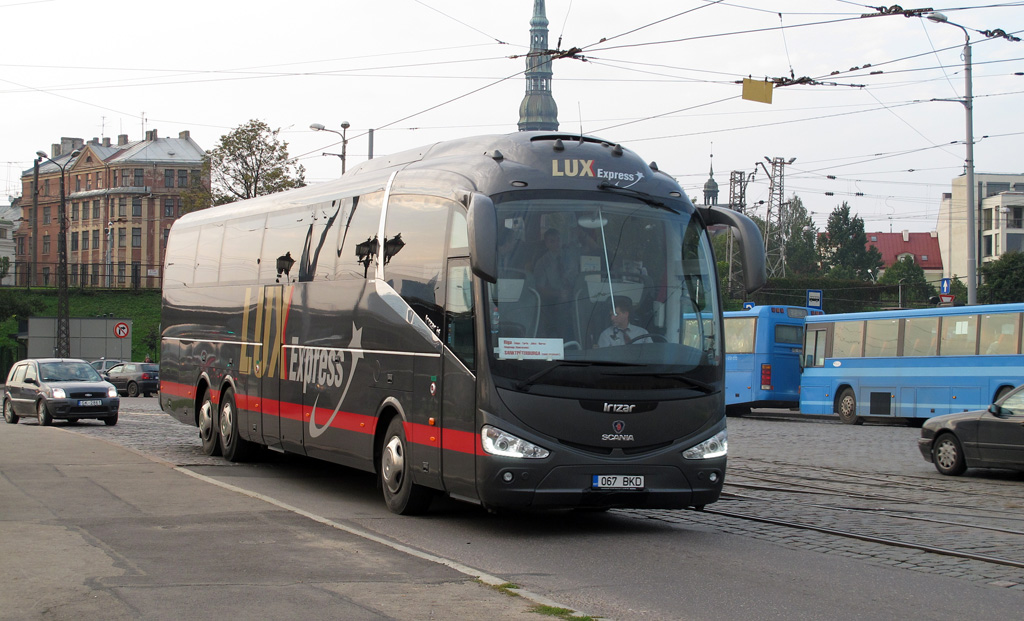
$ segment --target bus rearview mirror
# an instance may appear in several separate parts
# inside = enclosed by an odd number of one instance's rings
[[[473,273],[488,282],[493,283],[497,281],[497,219],[494,203],[488,196],[474,192],[470,197],[468,215],[470,265]]]
[[[767,280],[766,271],[766,263],[763,238],[756,224],[748,217],[736,211],[725,208],[710,208],[702,207],[697,209],[704,220],[706,226],[721,224],[730,226],[739,240],[742,251],[742,261],[745,291],[751,293],[763,287]]]

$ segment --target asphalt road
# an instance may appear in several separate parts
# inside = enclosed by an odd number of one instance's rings
[[[1024,569],[882,544],[781,524],[790,521],[889,538],[911,535],[940,547],[952,534],[963,546],[992,553],[985,544],[998,540],[995,552],[1024,562],[1024,474],[974,471],[959,480],[939,476],[916,452],[917,429],[888,425],[845,426],[826,420],[764,415],[730,420],[730,466],[724,499],[708,509],[759,515],[774,523],[688,511],[610,511],[606,513],[545,512],[491,515],[471,505],[440,500],[424,518],[399,517],[387,512],[371,475],[306,458],[271,455],[256,464],[232,464],[202,455],[196,431],[160,413],[155,399],[124,399],[118,426],[78,425],[67,430],[104,439],[167,462],[245,497],[273,503],[307,519],[328,520],[369,536],[485,573],[587,614],[614,619],[817,619],[911,618],[916,619],[1016,619],[1024,603]],[[1008,532],[997,533],[971,528],[974,523],[1001,524]],[[952,501],[968,497],[971,514]],[[943,522],[951,516],[963,521],[960,527]],[[940,517],[933,522],[916,519],[924,514]]]

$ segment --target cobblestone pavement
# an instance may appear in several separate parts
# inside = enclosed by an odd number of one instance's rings
[[[782,546],[861,559],[872,563],[955,577],[991,586],[1024,591],[1024,569],[798,528],[721,514],[726,513],[780,521],[999,558],[1024,564],[1024,473],[972,470],[964,477],[944,477],[922,459],[915,445],[920,430],[894,425],[847,426],[828,420],[782,416],[757,415],[729,420],[730,458],[724,497],[705,512],[634,510],[624,512],[640,519],[702,527],[773,542]],[[84,422],[67,430],[97,436],[178,465],[233,467],[227,460],[202,454],[197,430],[162,413],[155,399],[123,398],[121,419],[116,427]]]

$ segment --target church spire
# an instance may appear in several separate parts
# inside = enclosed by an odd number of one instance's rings
[[[520,131],[531,131],[535,130],[554,131],[558,130],[557,106],[551,92],[552,71],[550,55],[545,53],[548,49],[548,23],[544,0],[534,0],[534,11],[530,22],[531,48],[526,60],[526,93],[520,105],[520,117],[518,125]]]
[[[704,205],[712,205],[717,204],[719,189],[717,182],[713,179],[713,143],[712,146],[712,153],[710,154],[711,162],[709,172],[709,178],[704,185]]]

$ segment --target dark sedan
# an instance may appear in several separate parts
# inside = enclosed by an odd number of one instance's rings
[[[1024,470],[1024,384],[1012,391],[985,410],[948,414],[928,419],[923,425],[918,447],[926,461],[932,462],[940,474],[948,475],[961,475],[968,468],[999,468]]]
[[[119,397],[115,387],[104,380],[96,370],[85,361],[74,359],[28,359],[17,362],[11,369],[7,378],[3,396],[3,411],[6,422],[13,424],[18,422],[20,417],[36,416],[41,426],[50,425],[54,419],[64,419],[72,423],[84,418],[101,419],[108,425],[115,425],[118,419]]]
[[[105,379],[113,384],[119,392],[135,398],[141,394],[147,397],[159,390],[159,365],[154,363],[134,362],[125,362],[109,368],[103,375]]]

